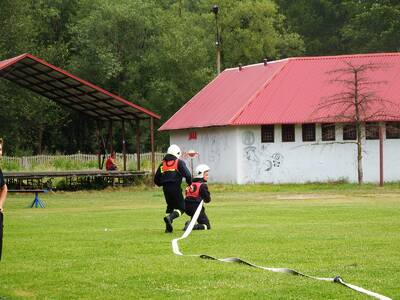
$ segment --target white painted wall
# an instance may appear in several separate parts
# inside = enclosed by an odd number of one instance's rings
[[[295,125],[295,142],[281,142],[281,126],[275,126],[275,143],[261,143],[261,131],[260,126],[248,128],[241,128],[240,135],[253,135],[255,142],[250,145],[243,144],[241,147],[242,156],[241,161],[241,166],[245,171],[242,177],[239,178],[239,183],[259,182],[276,183],[298,183],[336,180],[343,178],[350,180],[357,177],[356,158],[356,144],[336,144],[320,141],[320,125],[316,129],[316,136],[319,137],[319,141],[313,142],[302,142],[302,134],[301,125]],[[336,140],[341,140],[342,130],[337,127],[336,134]]]
[[[180,147],[182,152],[193,150],[198,152],[199,156],[193,159],[193,170],[199,164],[203,163],[208,165],[212,169],[209,173],[209,182],[233,183],[237,183],[237,151],[239,150],[239,146],[237,142],[239,129],[231,127],[217,127],[213,128],[202,128],[190,130],[182,130],[170,132],[170,144],[176,144]],[[189,140],[189,132],[196,132],[198,138]],[[190,159],[183,158],[190,170],[191,163]]]
[[[342,179],[357,183],[357,152],[355,142],[343,141],[342,126],[336,124],[336,142],[321,142],[321,127],[317,124],[316,129],[317,142],[302,142],[302,136],[301,125],[296,125],[295,129],[296,141],[281,143],[281,126],[275,125],[275,143],[261,143],[261,126],[235,127],[221,127],[186,130],[171,132],[171,143],[176,143],[185,151],[193,149],[200,153],[199,158],[194,159],[194,167],[199,163],[206,163],[211,167],[210,182],[237,183],[241,184],[252,183],[294,183],[334,181]],[[399,138],[384,141],[384,177],[386,181],[400,181],[400,154],[399,150],[400,142]],[[365,140],[364,144],[363,163],[365,182],[379,182],[379,140]],[[187,140],[190,131],[197,132],[197,140]]]

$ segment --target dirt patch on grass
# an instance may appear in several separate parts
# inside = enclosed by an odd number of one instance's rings
[[[278,200],[296,200],[321,199],[334,199],[343,198],[343,195],[332,195],[308,194],[298,194],[296,195],[277,195],[276,198]]]
[[[27,297],[34,298],[34,296],[35,296],[33,292],[25,290],[16,290],[15,289],[14,294],[19,297],[25,297],[23,298]]]

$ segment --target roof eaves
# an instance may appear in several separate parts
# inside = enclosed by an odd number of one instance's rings
[[[224,124],[220,124],[214,123],[216,124],[208,124],[204,126],[205,125],[195,125],[188,127],[177,127],[173,128],[163,129],[162,130],[158,129],[158,131],[168,131],[185,130],[193,130],[198,129],[213,128],[220,127],[231,126],[230,124],[226,125]]]

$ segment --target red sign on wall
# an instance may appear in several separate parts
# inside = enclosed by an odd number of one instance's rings
[[[189,132],[188,140],[196,140],[197,138],[197,132],[195,131],[191,132]]]

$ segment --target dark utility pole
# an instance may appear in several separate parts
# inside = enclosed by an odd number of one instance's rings
[[[216,30],[216,42],[217,60],[217,74],[220,74],[221,70],[221,44],[219,31],[218,22],[218,15],[219,9],[218,5],[214,5],[212,8],[213,13],[215,14]]]

